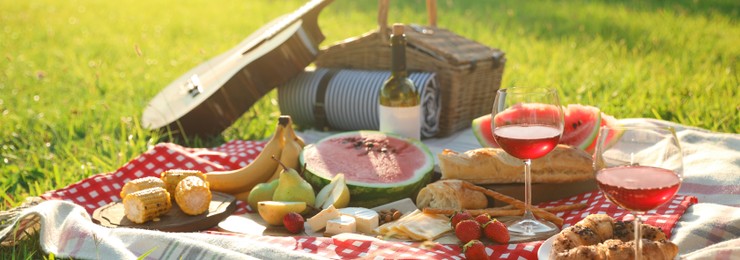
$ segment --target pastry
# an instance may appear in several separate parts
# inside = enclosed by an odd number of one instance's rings
[[[633,222],[614,221],[611,217],[603,214],[594,214],[588,216],[574,225],[564,229],[556,236],[552,246],[551,259],[634,259],[634,243]],[[661,229],[647,224],[642,224],[642,254],[645,259],[672,259],[678,254],[678,247],[667,239]]]
[[[458,210],[467,209],[482,209],[487,207],[488,203],[487,197],[481,192],[464,188],[461,180],[442,180],[429,184],[420,190],[417,196],[416,201],[417,207],[422,208],[433,208]]]
[[[477,184],[512,183],[524,183],[524,166],[522,161],[507,154],[502,148],[480,148],[461,153],[446,149],[438,155],[442,179],[458,179]],[[532,183],[560,183],[580,181],[593,178],[592,158],[589,154],[577,148],[560,144],[544,157],[533,160],[532,165]]]

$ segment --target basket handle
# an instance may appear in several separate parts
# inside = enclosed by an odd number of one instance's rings
[[[388,28],[387,19],[389,7],[389,0],[379,0],[379,4],[378,23],[379,27],[380,35],[388,35]],[[426,0],[427,14],[428,14],[429,24],[432,28],[437,26],[437,5],[436,0]]]

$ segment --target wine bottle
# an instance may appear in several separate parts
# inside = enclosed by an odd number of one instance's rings
[[[379,106],[378,110],[379,114],[380,131],[383,132],[396,134],[410,138],[420,139],[421,119],[420,96],[414,84],[408,77],[408,73],[406,67],[406,58],[405,54],[406,42],[404,31],[404,26],[401,24],[394,24],[391,37],[391,75],[384,83],[379,92]]]

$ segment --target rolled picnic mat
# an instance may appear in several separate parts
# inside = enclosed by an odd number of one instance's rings
[[[378,93],[384,82],[390,75],[390,71],[372,70],[331,69],[319,68],[313,71],[306,70],[294,78],[283,86],[278,87],[278,102],[282,114],[290,115],[296,124],[312,126],[320,129],[349,130],[379,130],[378,107]],[[421,137],[432,137],[439,131],[440,101],[440,92],[435,79],[435,72],[410,72],[409,77],[414,83],[421,97],[422,114]]]

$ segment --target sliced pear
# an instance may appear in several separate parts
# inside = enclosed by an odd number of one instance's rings
[[[343,174],[339,174],[335,175],[332,179],[329,184],[325,185],[319,192],[316,196],[316,199],[314,205],[315,208],[324,209],[327,207],[323,207],[330,194],[336,185],[339,178],[344,178]]]
[[[262,201],[258,203],[258,211],[263,220],[265,220],[268,224],[272,225],[279,226],[283,225],[283,220],[284,216],[291,212],[295,212],[299,214],[305,210],[307,206],[305,202],[301,201],[297,202],[277,201]]]
[[[328,197],[321,207],[323,209],[327,208],[332,205],[336,208],[343,208],[349,206],[350,197],[350,193],[343,174],[338,174],[333,178],[332,183],[335,183],[330,192]]]

